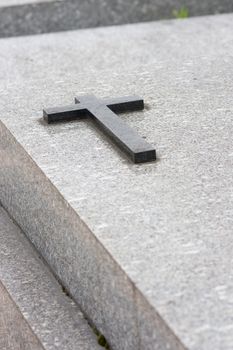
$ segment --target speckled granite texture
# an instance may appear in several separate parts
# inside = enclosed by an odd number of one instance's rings
[[[189,16],[203,15],[221,13],[233,12],[233,0],[207,0],[203,1],[197,0],[102,0],[48,0],[44,1],[34,0],[10,0],[7,6],[7,0],[0,2],[0,37],[4,37],[43,33],[69,30],[73,29],[104,26],[109,25],[140,22],[165,19],[174,17],[173,10],[178,10],[183,7],[188,10]]]
[[[0,119],[0,200],[46,259],[88,316],[106,336],[114,349],[121,350],[189,349],[194,350],[229,350],[233,348],[233,305],[232,236],[233,199],[232,98],[233,14],[211,17],[78,31],[0,41],[1,54],[0,59]],[[137,94],[142,96],[146,103],[145,111],[123,115],[123,119],[157,149],[158,159],[156,163],[137,165],[130,163],[88,120],[47,126],[42,120],[42,108],[72,103],[74,96],[81,93],[92,93],[100,97],[110,97]]]
[[[46,265],[41,260],[38,254],[18,227],[13,222],[0,205],[0,280],[6,287],[11,297],[17,305],[30,327],[38,338],[43,346],[43,350],[55,350],[59,349],[70,350],[101,350],[102,348],[97,344],[97,340],[94,334],[77,305],[71,299],[66,296]]]

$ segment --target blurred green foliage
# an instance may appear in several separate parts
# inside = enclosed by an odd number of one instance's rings
[[[189,12],[187,8],[183,7],[182,7],[178,10],[173,10],[173,16],[178,19],[182,19],[190,17],[189,16]]]

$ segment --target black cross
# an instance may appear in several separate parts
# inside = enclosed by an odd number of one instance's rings
[[[152,161],[156,159],[156,152],[153,146],[150,145],[118,117],[114,112],[124,112],[138,110],[142,110],[144,107],[144,101],[136,96],[121,98],[99,100],[95,96],[89,95],[88,95],[75,98],[75,104],[63,107],[55,108],[50,108],[43,111],[44,119],[49,123],[64,121],[70,121],[78,118],[89,117],[93,118],[103,131],[110,136],[115,143],[117,143],[120,148],[127,153],[134,163],[139,163]]]

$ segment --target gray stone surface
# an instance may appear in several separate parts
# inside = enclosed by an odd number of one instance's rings
[[[233,160],[232,141],[232,97],[233,15],[211,17],[78,31],[43,36],[1,40],[0,121],[0,199],[46,259],[88,316],[106,336],[114,349],[156,349],[229,350],[233,348],[232,208],[233,194],[232,173]],[[75,122],[47,126],[42,120],[42,108],[72,103],[74,96],[81,93],[93,93],[100,97],[140,94],[148,104],[145,111],[121,116],[141,135],[156,146],[158,159],[157,163],[134,166],[88,121]]]
[[[60,284],[59,285],[48,268],[43,262],[35,250],[22,232],[12,221],[2,207],[0,207],[0,240],[1,244],[0,255],[0,279],[6,287],[11,297],[14,301],[30,327],[43,345],[44,350],[66,349],[67,350],[101,350],[102,348],[97,343],[97,339],[77,305],[69,298],[64,293]],[[19,329],[14,331],[14,327],[18,326],[13,319],[11,322],[11,335],[18,333],[18,344],[14,344],[14,349],[43,349],[34,341],[34,344],[28,335],[22,344],[20,338],[20,334]],[[13,339],[9,343],[9,347],[1,347],[1,350],[10,350]],[[4,333],[0,332],[2,340],[1,344],[4,344]],[[24,333],[25,339],[27,334],[25,325]],[[27,345],[27,340],[32,343]]]
[[[173,10],[179,10],[183,7],[188,10],[189,16],[205,15],[209,14],[233,12],[233,0],[206,0],[202,1],[192,0],[111,0],[49,0],[45,1],[35,0],[0,0],[0,37],[16,36],[69,30],[73,29],[104,26],[109,25],[140,22],[164,19],[174,17]]]

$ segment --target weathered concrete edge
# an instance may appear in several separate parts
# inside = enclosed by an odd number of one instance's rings
[[[185,347],[129,278],[113,258],[106,250],[70,205],[65,200],[54,185],[50,181],[30,156],[18,142],[4,124],[0,120],[0,200],[3,206],[18,224],[50,266],[53,271],[89,319],[105,336],[113,349],[140,350],[144,348],[148,350],[161,349],[185,350]]]

